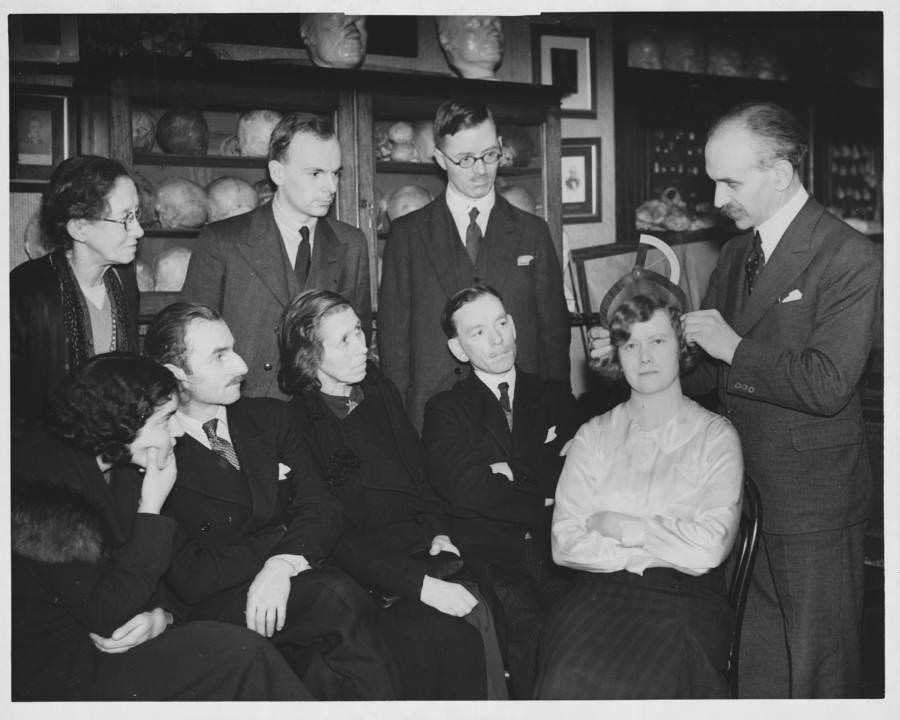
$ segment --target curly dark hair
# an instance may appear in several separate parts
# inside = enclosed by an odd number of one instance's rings
[[[699,349],[696,345],[688,344],[684,336],[681,322],[682,308],[676,304],[669,304],[665,299],[644,295],[636,295],[618,305],[610,320],[610,339],[613,349],[605,359],[591,368],[600,374],[611,379],[620,379],[624,376],[619,357],[619,348],[630,339],[631,329],[634,324],[649,321],[658,310],[666,311],[679,344],[679,366],[682,374],[694,366]]]
[[[108,212],[108,198],[117,180],[121,177],[131,178],[125,167],[118,161],[98,156],[85,155],[64,160],[52,173],[48,190],[43,197],[41,211],[41,225],[55,248],[68,249],[72,247],[73,241],[66,226],[70,219],[97,219]]]
[[[350,302],[340,295],[331,291],[314,289],[299,293],[283,312],[277,330],[277,335],[280,360],[278,374],[278,383],[281,391],[289,395],[297,395],[309,390],[318,390],[321,385],[316,374],[324,351],[319,330],[324,319],[334,313],[346,308],[352,308]]]
[[[50,402],[45,420],[47,428],[56,435],[111,464],[127,463],[131,460],[130,446],[150,416],[177,393],[177,381],[169,370],[151,359],[134,354],[114,352],[96,355],[79,368],[71,378],[59,389]]]

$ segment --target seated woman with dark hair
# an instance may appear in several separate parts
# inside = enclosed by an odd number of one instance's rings
[[[727,697],[725,670],[733,623],[720,564],[726,559],[736,535],[740,517],[743,465],[738,435],[727,419],[709,412],[682,394],[679,373],[690,362],[692,351],[682,337],[679,307],[640,294],[620,304],[611,318],[610,334],[614,355],[608,371],[623,375],[631,389],[630,399],[584,424],[570,444],[557,488],[552,525],[552,551],[555,562],[580,571],[571,591],[553,611],[543,633],[535,697],[543,699],[621,699]]]
[[[182,431],[175,416],[178,400],[175,376],[154,361],[131,354],[110,353],[90,358],[60,390],[47,417],[47,431],[32,431],[12,444],[12,700],[307,699],[311,697],[269,641],[246,629],[218,623],[189,623],[172,627],[173,609],[158,586],[169,563],[176,523],[159,512],[177,477],[173,448]]]
[[[11,412],[18,429],[39,419],[47,399],[65,377],[95,354],[111,351],[138,352],[138,290],[133,262],[143,231],[140,224],[139,197],[135,184],[120,161],[91,155],[66,159],[54,171],[41,205],[41,225],[56,250],[47,255],[20,265],[10,273]]]
[[[475,699],[487,697],[485,653],[479,631],[465,620],[477,605],[477,598],[461,583],[439,578],[451,570],[459,554],[448,534],[448,519],[439,500],[425,481],[422,445],[404,410],[396,387],[367,361],[367,348],[358,317],[346,299],[330,291],[314,290],[299,294],[284,312],[278,330],[280,358],[279,385],[292,399],[295,415],[332,491],[341,499],[345,510],[345,530],[333,555],[336,562],[379,600],[382,608],[375,614],[400,668],[402,684],[398,695],[405,699]],[[444,570],[428,570],[435,560],[443,560]]]

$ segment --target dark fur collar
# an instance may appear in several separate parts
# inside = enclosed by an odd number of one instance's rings
[[[44,486],[30,488],[26,491],[16,493],[13,503],[12,522],[12,551],[22,556],[43,563],[61,563],[78,561],[96,564],[107,556],[107,545],[108,529],[101,513],[87,502],[83,496],[65,488]]]

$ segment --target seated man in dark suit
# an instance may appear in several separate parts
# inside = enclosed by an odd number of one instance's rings
[[[187,434],[175,449],[180,476],[163,509],[179,523],[167,583],[186,606],[188,619],[215,619],[243,625],[272,640],[319,699],[392,699],[393,689],[381,640],[370,624],[371,605],[365,591],[341,571],[319,568],[339,537],[342,513],[339,502],[329,493],[285,403],[269,398],[240,398],[240,388],[247,366],[234,349],[234,340],[227,325],[216,312],[202,305],[177,303],[162,310],[148,329],[144,347],[149,355],[170,369],[180,383],[178,418]]]
[[[541,379],[516,369],[516,327],[496,290],[482,284],[455,293],[446,304],[441,319],[451,353],[461,362],[470,362],[473,369],[467,378],[427,401],[423,433],[430,481],[451,506],[456,542],[479,581],[493,588],[503,607],[507,639],[507,658],[514,698],[530,698],[537,638],[546,609],[563,585],[560,576],[551,576],[548,529],[556,483],[563,461],[559,453],[580,425],[575,403],[566,383]]]

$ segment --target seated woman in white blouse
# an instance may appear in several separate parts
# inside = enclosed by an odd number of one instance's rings
[[[679,376],[692,353],[682,337],[679,307],[640,294],[618,306],[609,325],[614,354],[609,370],[623,375],[632,389],[629,400],[583,425],[570,445],[557,489],[552,526],[552,552],[555,563],[581,571],[570,592],[554,611],[543,633],[536,697],[546,699],[679,698],[726,697],[725,669],[733,621],[720,564],[726,559],[736,536],[740,516],[743,466],[739,437],[727,419],[708,411],[682,394]]]

